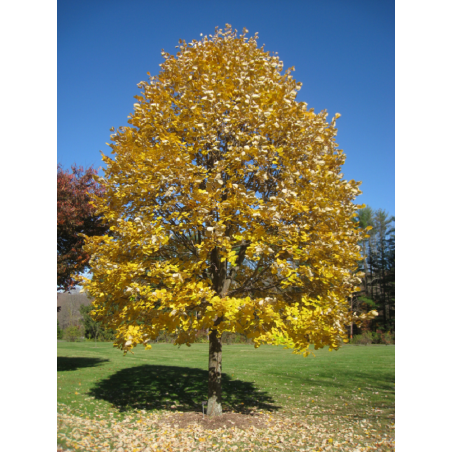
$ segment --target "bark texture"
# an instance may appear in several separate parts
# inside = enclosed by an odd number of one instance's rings
[[[217,416],[222,415],[222,408],[221,373],[222,351],[222,347],[221,338],[216,330],[212,329],[209,334],[209,369],[208,392],[208,397],[207,416]]]

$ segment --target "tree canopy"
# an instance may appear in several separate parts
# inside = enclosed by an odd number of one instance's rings
[[[292,67],[282,73],[283,61],[257,45],[257,36],[238,35],[228,26],[212,35],[189,43],[180,40],[178,53],[174,56],[162,51],[161,73],[137,84],[142,89],[126,127],[121,127],[111,136],[114,159],[105,156],[105,177],[98,179],[106,191],[95,199],[97,211],[110,225],[110,235],[86,238],[85,251],[91,255],[92,279],[83,283],[93,298],[96,318],[117,331],[116,345],[127,352],[140,343],[147,345],[164,329],[176,334],[176,344],[192,344],[198,330],[209,329],[211,359],[216,355],[212,379],[221,373],[221,334],[226,331],[238,332],[252,338],[256,347],[262,344],[283,344],[307,356],[309,344],[337,349],[347,337],[345,325],[351,321],[348,299],[360,282],[355,270],[360,256],[359,242],[364,234],[353,219],[358,207],[352,202],[359,193],[359,182],[342,180],[341,167],[346,157],[335,142],[337,113],[329,123],[326,110],[318,113],[295,99],[301,84],[292,79]]]
[[[77,234],[82,233],[88,235],[100,235],[105,233],[106,229],[98,216],[94,214],[95,209],[90,203],[92,194],[102,194],[102,187],[92,178],[97,172],[92,168],[84,169],[73,164],[70,171],[64,170],[59,163],[57,169],[57,290],[67,290],[73,287],[75,282],[73,278],[74,274],[82,272],[88,267],[89,255],[82,248],[85,240]]]

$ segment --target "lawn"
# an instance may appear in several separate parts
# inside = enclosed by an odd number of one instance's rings
[[[126,357],[110,343],[74,343],[58,342],[58,444],[74,450],[160,451],[218,450],[350,451],[361,450],[394,450],[394,369],[395,347],[382,345],[360,346],[346,345],[338,351],[318,350],[315,355],[304,358],[280,347],[263,346],[257,349],[250,345],[224,345],[223,350],[223,404],[226,413],[240,413],[261,418],[267,427],[242,430],[234,427],[206,430],[197,425],[184,428],[170,427],[171,413],[201,412],[201,402],[207,400],[207,377],[208,345],[200,344],[179,348],[169,344],[155,344],[149,352],[140,347]]]

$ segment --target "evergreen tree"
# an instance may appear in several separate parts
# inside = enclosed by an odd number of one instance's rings
[[[383,325],[385,330],[393,329],[393,317],[391,313],[393,309],[395,300],[392,295],[395,279],[395,249],[394,228],[392,224],[395,220],[395,218],[382,209],[378,209],[374,214],[375,234],[375,249],[371,253],[371,261],[373,269],[375,269],[375,275],[372,281],[372,285],[378,289],[375,296],[382,310],[383,316]]]
[[[395,229],[393,223],[395,219],[382,209],[374,210],[369,206],[358,210],[357,221],[361,229],[373,228],[367,231],[367,237],[361,241],[361,251],[363,259],[359,265],[366,275],[363,279],[364,289],[364,295],[358,296],[353,307],[359,310],[359,301],[365,302],[368,310],[377,308],[382,315],[374,320],[374,324],[386,330],[394,331],[394,317],[393,312],[395,308]]]

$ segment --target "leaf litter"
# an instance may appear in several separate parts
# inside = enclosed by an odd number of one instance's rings
[[[348,417],[335,417],[310,415],[299,409],[294,409],[289,413],[277,414],[260,411],[244,414],[233,412],[226,412],[220,417],[209,418],[198,412],[184,412],[166,411],[152,412],[142,411],[126,417],[122,420],[85,417],[74,414],[60,404],[58,418],[58,451],[96,451],[143,452],[236,451],[341,451],[345,452],[378,451],[395,451],[394,425],[386,425],[386,433],[382,433],[381,426],[373,419],[355,419]]]

